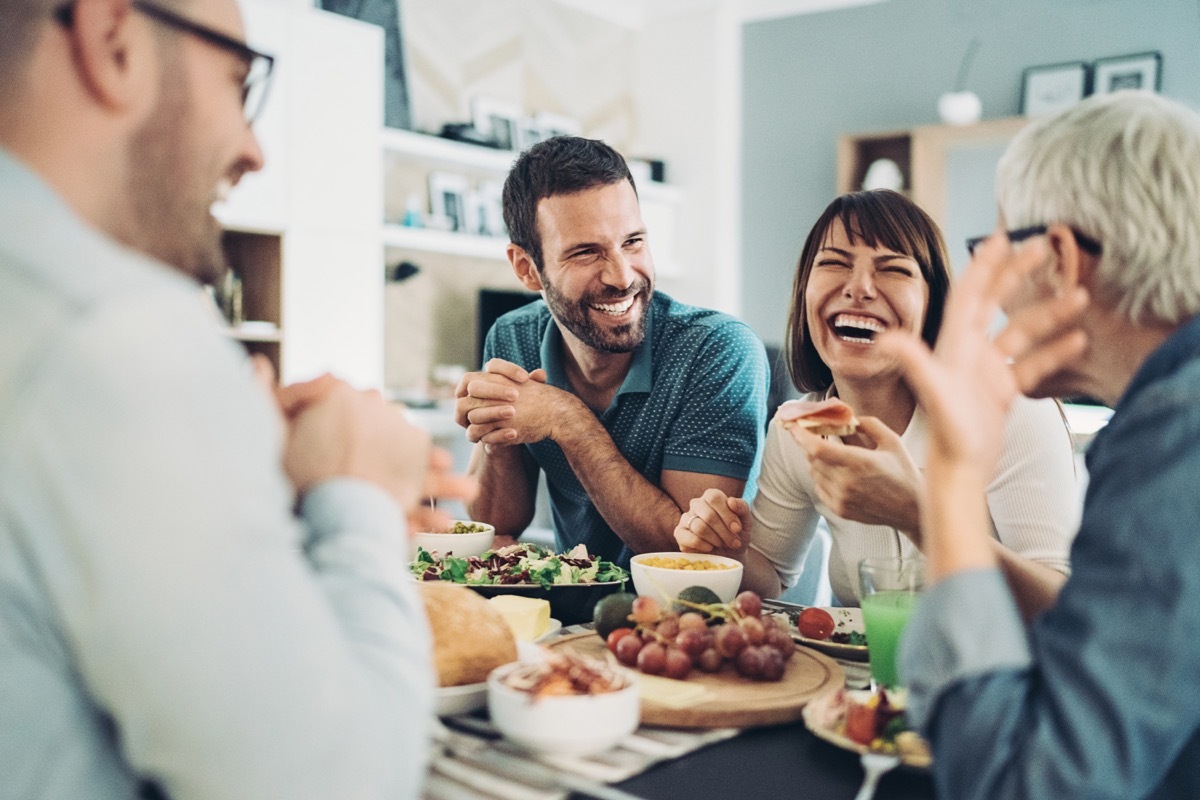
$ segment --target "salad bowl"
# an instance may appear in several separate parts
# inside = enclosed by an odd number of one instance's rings
[[[414,576],[421,581],[440,580],[464,584],[485,597],[512,594],[547,600],[550,605],[550,615],[566,626],[592,621],[594,606],[602,597],[625,590],[629,576],[627,571],[611,562],[593,556],[581,545],[562,555],[534,544],[519,543],[471,557],[441,557],[419,548],[410,568]]]

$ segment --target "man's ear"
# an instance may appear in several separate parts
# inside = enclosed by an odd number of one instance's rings
[[[129,0],[75,0],[72,24],[68,31],[75,63],[81,82],[99,105],[115,113],[124,113],[153,102],[156,96],[155,43],[146,23],[138,24],[140,20]]]
[[[1081,285],[1090,275],[1091,264],[1090,259],[1080,248],[1071,227],[1058,223],[1047,226],[1046,237],[1055,259],[1054,274],[1054,286],[1058,294]]]
[[[526,250],[515,244],[510,243],[506,249],[506,255],[517,277],[525,288],[531,291],[538,292],[542,291],[543,287],[539,273],[533,259]]]

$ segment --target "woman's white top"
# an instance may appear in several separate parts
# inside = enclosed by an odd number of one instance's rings
[[[1017,397],[1006,425],[1000,460],[987,492],[993,535],[1008,548],[1026,558],[1065,572],[1069,569],[1069,549],[1079,521],[1080,505],[1071,439],[1055,401]],[[858,563],[866,557],[908,555],[918,551],[909,539],[891,526],[861,524],[835,515],[817,497],[805,452],[789,433],[777,424],[770,424],[756,494],[752,504],[753,524],[751,547],[763,554],[774,566],[785,589],[796,584],[819,518],[826,519],[832,538],[829,566],[830,585],[837,600],[841,605],[858,606]],[[923,474],[926,461],[927,427],[919,405],[900,439]],[[822,399],[812,393],[803,399]]]

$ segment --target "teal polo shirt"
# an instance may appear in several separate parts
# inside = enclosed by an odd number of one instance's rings
[[[658,486],[663,469],[713,474],[747,481],[745,497],[752,497],[765,424],[769,372],[763,344],[746,324],[722,312],[688,306],[656,291],[651,301],[645,339],[634,355],[629,371],[608,409],[597,416],[626,460],[649,481]],[[546,476],[556,540],[561,552],[583,542],[591,552],[627,567],[633,554],[596,509],[556,441],[546,440],[525,446]],[[529,370],[545,368],[549,384],[571,392],[564,365],[563,340],[545,302],[538,300],[499,318],[485,340],[484,359],[502,358]]]

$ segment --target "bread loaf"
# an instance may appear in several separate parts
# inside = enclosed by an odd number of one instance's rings
[[[480,595],[466,587],[438,581],[419,583],[433,637],[435,662],[439,686],[453,686],[483,682],[494,667],[517,660],[516,640],[503,617]]]

